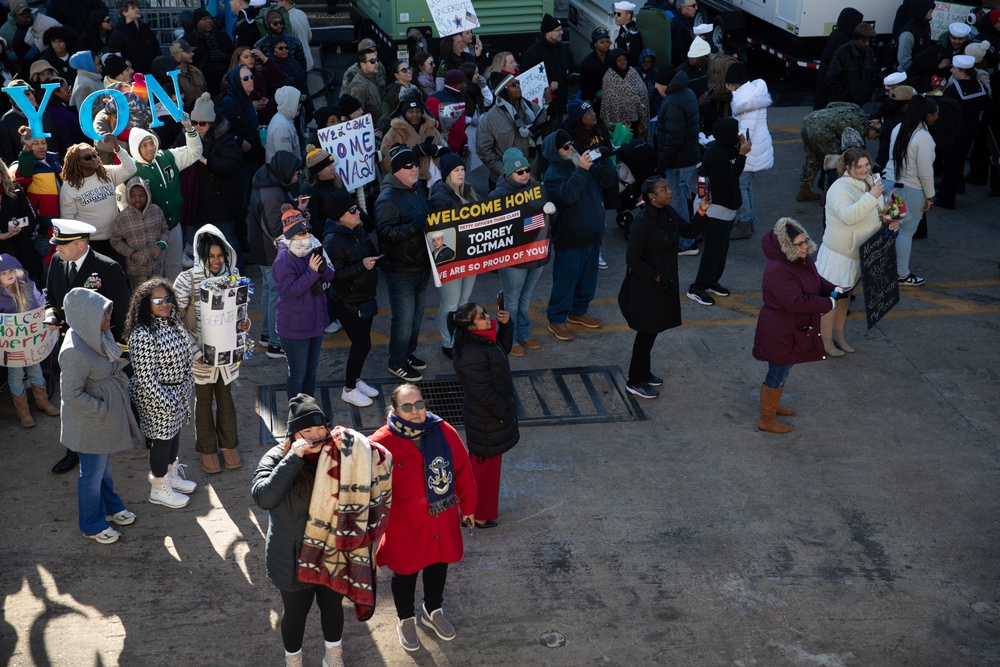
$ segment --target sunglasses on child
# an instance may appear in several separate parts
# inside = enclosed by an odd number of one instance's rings
[[[517,170],[512,174],[520,176],[523,175],[528,174],[530,170],[528,168],[525,168]]]
[[[157,297],[151,298],[151,302],[153,306],[159,306],[165,304],[172,304],[174,300],[172,295],[168,295],[163,297]]]

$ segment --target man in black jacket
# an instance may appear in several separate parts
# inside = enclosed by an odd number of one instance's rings
[[[664,101],[659,112],[655,132],[656,148],[659,153],[657,172],[663,174],[674,196],[674,207],[686,222],[690,222],[690,181],[700,160],[699,136],[700,115],[698,99],[695,94],[688,86],[688,76],[683,72],[677,72],[665,90]],[[694,240],[681,237],[679,244],[679,255],[698,255]]]
[[[68,330],[63,310],[63,302],[67,293],[74,288],[92,289],[113,302],[111,333],[121,342],[130,295],[127,279],[120,265],[111,259],[91,249],[89,245],[90,235],[97,232],[96,228],[87,223],[56,218],[52,220],[52,237],[50,241],[56,251],[52,259],[47,278],[45,322],[49,329],[61,329],[61,336]],[[69,472],[75,468],[79,461],[77,454],[67,449],[64,457],[53,466],[52,472],[58,474]],[[59,355],[57,349],[52,353]]]
[[[535,43],[524,52],[521,64],[521,71],[527,71],[543,61],[560,119],[565,111],[568,99],[567,83],[568,75],[578,69],[568,43],[562,42],[563,28],[559,20],[546,13],[543,18],[540,31]]]
[[[851,42],[855,28],[862,20],[863,16],[861,12],[851,7],[847,7],[840,12],[834,29],[828,38],[822,54],[819,66],[817,70],[817,82],[819,82],[814,99],[814,110],[824,109],[829,101],[829,95],[826,86],[822,84],[826,79],[827,73],[835,53],[843,45]]]
[[[430,264],[424,233],[429,205],[425,187],[419,180],[419,159],[411,149],[402,143],[390,148],[391,174],[384,178],[375,206],[377,223],[376,230],[380,252],[384,255],[379,264],[387,283],[392,316],[389,346],[388,371],[405,381],[416,382],[423,378],[419,371],[425,368],[427,363],[415,356],[424,308],[426,290],[431,277]]]
[[[163,54],[160,45],[148,24],[141,21],[141,12],[139,0],[124,0],[119,6],[119,12],[121,20],[108,37],[107,43],[109,51],[119,53],[130,62],[134,70],[145,74],[150,73],[153,59]]]
[[[219,93],[222,79],[229,68],[229,64],[234,46],[228,35],[223,31],[218,29],[211,15],[203,8],[195,9],[192,15],[194,24],[191,30],[185,33],[184,39],[189,43],[194,50],[194,58],[193,65],[203,73],[206,81],[209,93],[214,97]]]
[[[840,47],[834,55],[825,79],[830,102],[839,101],[851,102],[863,108],[872,100],[872,93],[875,87],[877,70],[873,51],[869,48],[871,40],[876,36],[875,30],[871,25],[861,22],[855,28],[853,41]]]

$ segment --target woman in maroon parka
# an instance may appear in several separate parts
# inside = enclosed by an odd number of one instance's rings
[[[776,415],[789,416],[795,414],[795,410],[779,405],[784,384],[793,364],[826,359],[819,330],[820,316],[834,309],[837,299],[847,296],[817,273],[814,259],[810,256],[817,247],[795,220],[786,217],[778,220],[774,228],[762,237],[762,249],[768,261],[763,274],[762,287],[763,306],[758,317],[753,352],[755,359],[768,362],[768,372],[760,390],[760,418],[757,429],[778,433],[789,433],[793,428],[776,420]]]
[[[418,573],[423,572],[424,603],[418,620],[447,642],[455,638],[455,629],[445,617],[442,607],[448,564],[459,561],[463,554],[461,523],[472,524],[478,495],[466,447],[455,429],[443,419],[428,411],[419,388],[412,384],[402,384],[393,391],[386,425],[371,436],[370,441],[381,445],[393,455],[393,501],[385,533],[376,553],[377,565],[388,567],[394,574],[391,587],[398,617],[397,631],[401,645],[409,652],[420,649],[415,608],[415,589]]]

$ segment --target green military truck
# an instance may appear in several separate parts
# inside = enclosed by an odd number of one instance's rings
[[[415,27],[428,42],[429,52],[438,58],[440,37],[425,0],[352,0],[350,4],[357,17],[361,36],[368,36],[375,40],[383,57],[390,54],[396,59],[408,59],[410,47],[414,41],[407,33]],[[553,0],[472,0],[481,26],[473,31],[482,38],[485,45],[493,52],[505,50],[518,54],[535,41],[544,13],[553,13]]]

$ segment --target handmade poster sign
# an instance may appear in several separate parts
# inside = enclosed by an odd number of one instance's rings
[[[930,30],[932,39],[936,40],[943,34],[947,33],[949,29],[949,25],[953,23],[970,23],[971,11],[972,7],[962,4],[942,2],[936,2],[930,23]]]
[[[238,281],[211,279],[207,280],[199,285],[201,334],[203,362],[211,366],[224,366],[242,362],[246,356],[245,350],[248,346],[247,334],[240,329],[240,323],[247,319],[248,302],[251,288],[249,279],[243,278]]]
[[[866,320],[869,330],[900,301],[895,246],[896,233],[884,228],[874,234],[860,246],[861,280],[863,285]]]
[[[20,367],[29,366],[42,362],[50,355],[58,343],[61,332],[57,330],[49,330],[44,323],[44,305],[33,310],[20,313],[0,314],[0,365],[7,367]]]
[[[440,36],[444,37],[479,27],[479,22],[471,0],[426,0],[427,4]]]
[[[455,208],[436,211],[428,214],[428,223],[425,237],[436,286],[463,277],[506,267],[543,259],[547,256],[550,222],[543,209],[546,200],[543,187],[539,185],[512,194]]]
[[[377,175],[374,126],[371,114],[366,115],[326,128],[319,129],[317,133],[321,147],[336,158],[336,171],[344,181],[346,189],[353,190],[375,179]]]
[[[516,77],[519,82],[521,89],[522,98],[528,100],[537,105],[542,105],[544,101],[543,97],[545,88],[549,86],[549,83],[545,69],[544,63],[540,63]]]

